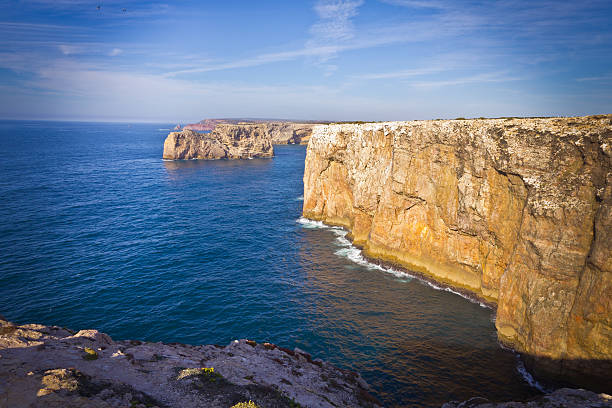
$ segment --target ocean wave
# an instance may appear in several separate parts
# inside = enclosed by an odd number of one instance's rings
[[[302,195],[298,197],[294,200],[297,201],[304,201],[304,196]]]
[[[520,357],[520,355],[516,353],[517,363],[516,367],[517,371],[526,382],[532,387],[544,393],[551,392],[551,390],[541,384],[529,373]]]
[[[476,299],[464,294],[444,285],[439,285],[430,281],[393,268],[384,266],[368,261],[363,255],[361,250],[353,245],[346,237],[348,231],[341,227],[327,225],[320,221],[311,220],[301,216],[296,222],[302,225],[303,228],[312,229],[328,229],[337,235],[336,244],[344,248],[342,248],[334,252],[337,255],[345,257],[353,262],[372,270],[379,270],[393,275],[401,279],[408,281],[415,279],[422,283],[426,284],[434,289],[452,293],[461,297],[484,308],[490,308],[490,306]]]
[[[330,229],[333,227],[324,224],[323,222],[311,220],[304,217],[301,217],[295,221],[300,224],[301,224],[303,228],[312,229],[320,228],[321,229]]]

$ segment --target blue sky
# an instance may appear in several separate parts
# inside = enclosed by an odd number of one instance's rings
[[[337,120],[399,120],[491,116],[523,116],[578,115],[612,113],[612,2],[608,0],[561,1],[343,0],[283,1],[177,1],[162,3],[125,0],[0,0],[0,118],[16,119],[191,122],[210,117],[254,117]]]

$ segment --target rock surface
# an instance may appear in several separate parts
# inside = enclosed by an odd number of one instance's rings
[[[168,160],[209,159],[243,159],[259,157],[274,157],[274,151],[266,125],[261,124],[228,125],[222,124],[216,126],[212,133],[200,133],[189,129],[185,129],[179,132],[171,132],[167,137],[164,144],[163,158]]]
[[[496,327],[501,341],[526,355],[530,367],[539,375],[558,377],[591,387],[611,388],[612,358],[612,114],[589,117],[567,118],[458,120],[397,122],[316,126],[308,146],[304,179],[303,216],[348,228],[356,245],[363,247],[365,255],[392,263],[447,284],[466,290],[497,305]]]
[[[183,129],[188,129],[198,131],[213,131],[217,124],[228,123],[226,119],[206,119],[196,123],[184,125]]]
[[[593,392],[581,389],[574,389],[562,388],[551,393],[526,402],[512,402],[492,403],[483,398],[475,398],[462,402],[450,402],[443,405],[442,408],[595,408],[612,407],[612,396],[607,394],[597,394]]]
[[[228,408],[238,403],[252,401],[259,407],[293,407],[297,403],[304,407],[379,407],[375,399],[368,394],[368,386],[358,374],[340,369],[319,360],[314,360],[304,351],[284,349],[268,343],[260,344],[246,340],[235,341],[224,347],[211,345],[198,346],[130,341],[114,341],[107,335],[94,330],[82,330],[77,333],[58,327],[31,324],[18,326],[0,319],[0,408],[53,407],[69,408],[152,407],[219,407]]]
[[[263,124],[267,125],[273,144],[307,144],[312,132],[312,128],[317,124],[313,123],[302,123],[291,121],[264,119],[206,119],[197,123],[185,125],[182,129],[188,129],[198,131],[213,131],[218,125],[229,124],[239,125],[250,124]]]
[[[270,122],[266,124],[272,139],[272,144],[307,144],[311,136],[313,128],[316,124],[295,123],[287,122]]]

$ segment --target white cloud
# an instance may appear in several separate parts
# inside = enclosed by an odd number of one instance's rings
[[[113,48],[109,53],[108,55],[111,56],[117,56],[123,53],[123,50],[119,48]]]
[[[62,44],[58,46],[59,49],[63,55],[71,55],[80,53],[84,50],[83,49],[82,47],[77,45],[72,45]]]

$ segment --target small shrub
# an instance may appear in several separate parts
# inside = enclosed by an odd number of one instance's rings
[[[94,349],[87,347],[84,350],[85,354],[83,355],[83,359],[88,360],[94,360],[98,359],[98,355],[96,351]]]
[[[177,377],[177,381],[182,379],[191,377],[196,376],[203,380],[214,382],[219,379],[223,378],[222,375],[217,372],[215,372],[213,367],[208,368],[189,368],[181,370]]]
[[[259,408],[253,401],[249,400],[248,402],[241,402],[234,405],[230,408]]]

